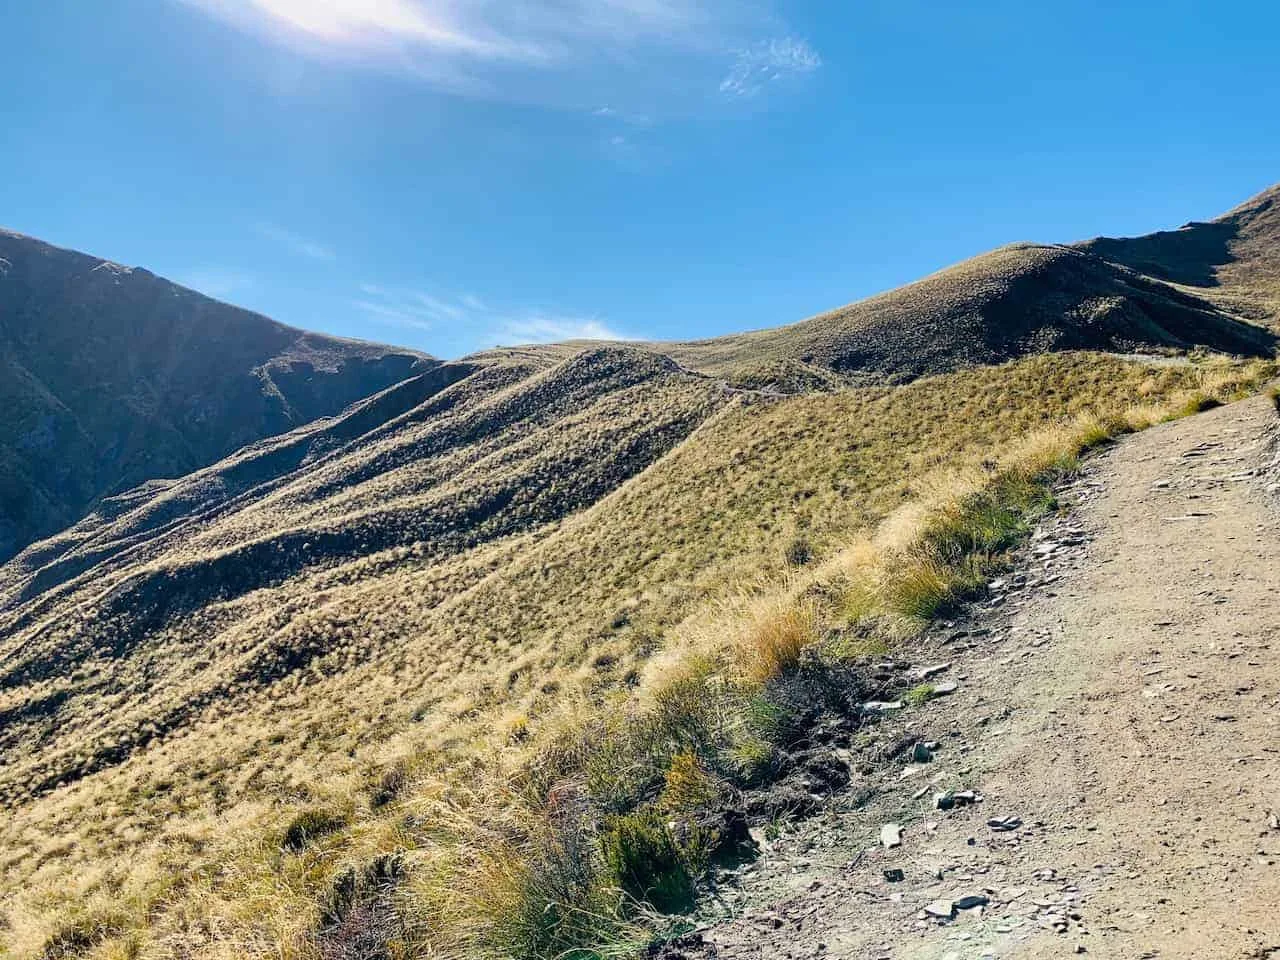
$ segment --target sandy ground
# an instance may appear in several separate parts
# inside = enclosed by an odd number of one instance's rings
[[[966,620],[935,630],[910,667],[947,666],[933,680],[958,683],[955,693],[894,715],[873,734],[878,744],[937,743],[928,762],[913,762],[911,748],[870,770],[822,814],[769,839],[765,855],[721,888],[721,917],[673,949],[670,956],[970,959],[990,957],[1280,958],[1280,509],[1261,469],[1277,416],[1268,400],[1258,398],[1146,431],[1097,456],[1062,498],[1070,510],[1044,524],[1011,576]],[[937,793],[969,789],[981,802],[938,810]],[[902,827],[901,844],[887,848],[880,837],[886,823]]]

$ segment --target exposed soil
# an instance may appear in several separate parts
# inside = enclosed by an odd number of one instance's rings
[[[811,819],[764,840],[764,856],[722,882],[709,922],[665,951],[668,957],[807,957],[965,960],[989,957],[1280,958],[1280,513],[1275,502],[1274,408],[1259,398],[1151,429],[1098,456],[1062,497],[1065,511],[1043,525],[1010,576],[963,622],[942,625],[900,670],[945,666],[930,682],[959,684],[953,693],[890,714],[846,759],[921,742],[870,770]],[[976,802],[937,809],[939,792],[975,790]]]

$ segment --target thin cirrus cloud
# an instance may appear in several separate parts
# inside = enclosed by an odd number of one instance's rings
[[[496,346],[584,339],[617,341],[631,339],[595,317],[584,317],[537,309],[507,309],[493,306],[471,293],[440,295],[420,291],[365,284],[360,287],[360,296],[352,301],[353,306],[372,321],[431,333],[438,343],[456,347],[459,352]]]
[[[744,98],[757,96],[769,85],[786,78],[814,72],[821,67],[822,61],[818,52],[802,39],[789,37],[764,41],[740,50],[732,67],[720,84],[719,90],[726,96]]]
[[[660,92],[687,102],[691,82],[701,83],[711,95],[722,76],[721,90],[742,95],[765,88],[768,74],[811,73],[822,61],[804,41],[789,38],[773,0],[519,0],[249,0],[173,0],[308,56],[335,58],[370,67],[401,72],[458,93],[499,99],[572,100],[584,90],[654,103]],[[608,101],[596,114],[643,126],[651,121],[648,113]],[[595,82],[585,89],[579,81],[588,76]]]
[[[295,255],[319,261],[330,262],[336,260],[336,255],[332,249],[321,243],[297,234],[271,223],[262,222],[254,225],[255,232],[260,236],[274,243]]]

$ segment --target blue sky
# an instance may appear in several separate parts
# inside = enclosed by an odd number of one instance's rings
[[[1142,232],[1216,214],[1280,179],[1279,6],[1260,2],[1015,2],[623,0],[46,0],[8,5],[0,32],[5,148],[0,154],[0,225],[153,271],[297,326],[417,347],[447,358],[489,345],[580,335],[684,339],[784,323],[887,289],[1002,243]]]

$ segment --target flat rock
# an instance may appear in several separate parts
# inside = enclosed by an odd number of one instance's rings
[[[900,699],[893,701],[869,701],[862,704],[862,709],[867,712],[878,713],[885,713],[899,710],[903,708],[904,704]]]
[[[950,900],[940,899],[932,902],[924,908],[924,913],[930,917],[949,920],[953,918],[955,913],[955,904]]]

